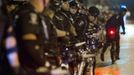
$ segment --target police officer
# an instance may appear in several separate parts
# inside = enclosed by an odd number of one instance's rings
[[[3,70],[2,68],[3,72],[2,70],[3,74],[9,75],[7,74],[13,74],[13,70],[14,70],[15,74],[19,74],[18,73],[20,74],[20,65],[18,57],[17,47],[16,40],[14,33],[13,26],[13,21],[14,15],[16,12],[18,8],[19,10],[19,6],[15,6],[18,4],[14,4],[14,1],[10,0],[3,0],[2,3],[2,11],[4,16],[3,20],[4,18],[4,25],[2,37],[1,44],[1,49],[3,52],[3,54],[0,54],[4,57],[2,61],[3,61]],[[10,71],[11,71],[12,71],[12,73],[6,73]]]
[[[69,2],[68,0],[62,0],[61,3],[61,10],[60,10],[56,12],[54,17],[53,20],[54,23],[57,29],[61,30],[66,32],[66,36],[60,37],[59,36],[58,41],[61,53],[62,60],[62,64],[63,63],[67,65],[70,63],[65,61],[69,60],[67,59],[71,59],[69,58],[68,57],[68,53],[64,53],[68,51],[65,51],[65,47],[69,46],[72,42],[73,41],[72,38],[73,38],[77,35],[75,31],[75,29],[72,23],[70,17],[71,19],[71,15],[69,9],[70,11],[70,7]]]
[[[70,6],[71,18],[70,18],[73,25],[74,25],[77,35],[77,39],[82,42],[83,40],[84,42],[84,36],[83,38],[85,31],[84,33],[85,27],[86,27],[88,23],[88,19],[87,15],[81,12],[78,11],[81,10],[78,6],[78,5],[75,1],[71,1],[73,2],[70,2]]]
[[[91,6],[88,10],[89,14],[88,15],[88,21],[87,32],[90,32],[95,31],[95,33],[98,33],[99,29],[100,31],[100,26],[98,24],[98,16],[100,13],[99,9],[97,7],[93,6]]]
[[[92,6],[88,9],[88,21],[87,22],[88,22],[87,26],[85,27],[85,38],[86,40],[85,40],[89,48],[91,47],[88,45],[88,43],[90,43],[90,41],[93,38],[89,39],[88,35],[93,35],[93,34],[97,34],[100,29],[99,25],[97,24],[97,20],[100,13],[99,9],[97,7],[94,6]],[[96,40],[96,39],[98,39],[98,36],[95,37],[95,40],[94,43],[95,43],[95,45],[93,49],[91,49],[91,52],[93,53],[96,54],[98,48],[96,44],[98,44],[98,40]],[[94,75],[95,67],[96,66],[96,58],[93,58],[94,60],[92,65],[93,65],[93,70],[92,70],[93,75]],[[89,34],[86,34],[86,33],[89,33]],[[87,47],[86,47],[87,48]],[[94,49],[94,50],[93,50]]]
[[[48,56],[49,61],[51,65],[58,67],[59,67],[60,61],[60,57],[59,52],[60,54],[59,50],[60,51],[57,45],[57,37],[62,37],[66,36],[66,32],[57,28],[56,27],[54,21],[53,23],[53,18],[55,14],[56,11],[55,10],[54,11],[52,7],[47,7],[44,11],[43,13],[46,19],[44,20],[46,20],[46,24],[48,25],[49,36],[52,36],[50,37],[49,38],[49,43],[47,43],[47,46],[49,51],[44,51],[49,53],[48,54],[50,53],[51,56]],[[52,1],[51,3],[52,0],[50,1],[49,4],[50,6],[54,3]]]
[[[57,28],[66,32],[67,35],[70,34],[70,36],[76,36],[76,34],[75,29],[71,23],[70,16],[71,16],[69,10],[69,4],[68,0],[63,0],[61,6],[61,10],[59,10],[59,11],[55,13],[55,15],[53,19],[53,21],[56,27]],[[60,38],[60,43],[62,40],[62,42],[65,46],[65,42],[67,44],[68,43],[69,45],[69,37],[65,36],[67,37],[64,37]]]
[[[116,59],[121,59],[119,58],[120,48],[120,25],[122,28],[123,32],[121,32],[121,34],[125,34],[126,32],[125,33],[124,19],[123,18],[127,11],[127,8],[121,8],[120,12],[118,13],[120,14],[116,14],[114,15],[107,21],[106,26],[106,31],[111,25],[118,30],[114,33],[116,33],[115,39],[112,41],[115,41],[116,47],[116,48],[115,52],[111,52],[111,56],[112,62],[113,64],[115,62],[114,55]],[[109,40],[110,42],[109,38],[106,39],[107,41],[106,45],[105,45],[101,55],[101,60],[104,61],[104,54],[109,44]]]
[[[77,3],[74,1],[72,1],[68,4],[70,4],[70,8],[71,18],[70,18],[72,22],[72,25],[74,23],[77,18],[78,8]]]
[[[97,23],[97,19],[99,14],[100,14],[100,12],[98,8],[94,6],[91,6],[88,11],[89,13],[89,21],[93,23]]]
[[[44,73],[48,75],[49,75],[48,72],[49,71],[47,67],[49,67],[49,65],[45,64],[47,60],[47,58],[48,52],[52,50],[53,51],[53,49],[50,48],[53,47],[54,46],[50,43],[49,42],[50,40],[54,41],[51,39],[55,38],[55,37],[51,37],[52,35],[55,36],[54,31],[52,31],[52,33],[51,34],[49,30],[53,30],[52,28],[54,28],[50,26],[52,25],[48,25],[46,16],[45,18],[43,12],[44,8],[45,10],[46,4],[44,3],[47,3],[46,0],[30,0],[28,4],[25,4],[25,6],[21,8],[21,10],[17,13],[15,22],[15,26],[14,27],[17,40],[18,47],[19,51],[19,55],[21,66],[29,73],[27,74],[36,73],[34,74]]]

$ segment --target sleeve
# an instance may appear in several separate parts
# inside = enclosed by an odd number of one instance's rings
[[[16,38],[14,34],[13,27],[11,26],[10,25],[8,29],[7,27],[6,36],[6,37],[5,41],[6,39],[5,43],[5,47],[7,50],[7,54],[9,54],[13,52],[17,52],[17,45]]]
[[[125,29],[124,18],[122,17],[119,18],[119,23],[122,28],[123,32],[125,32]]]
[[[29,34],[30,33],[35,34],[35,30],[38,24],[37,21],[37,17],[32,16],[32,14],[33,13],[29,14],[31,13],[24,13],[26,14],[22,14],[18,15],[18,18],[16,24],[17,22],[17,28],[18,26],[20,30],[22,34],[22,35]],[[32,20],[32,18],[35,18],[35,20]],[[33,15],[37,15],[36,16],[38,15],[34,14]]]

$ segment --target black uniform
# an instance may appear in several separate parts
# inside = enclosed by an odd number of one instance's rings
[[[52,39],[56,38],[53,36],[55,36],[55,32],[52,30],[54,30],[51,24],[49,25],[48,26],[48,21],[47,23],[45,22],[49,20],[46,19],[42,13],[39,13],[35,12],[34,7],[30,4],[26,4],[24,8],[22,7],[20,11],[18,12],[20,13],[17,13],[14,27],[17,40],[18,47],[19,51],[18,50],[19,54],[20,62],[23,68],[24,67],[29,73],[29,71],[36,72],[34,71],[40,67],[44,67],[45,63],[46,59],[47,61],[46,55],[48,54],[45,52],[49,52],[50,46],[52,50],[52,46],[54,48],[55,45],[52,45],[52,44],[54,40],[52,40]],[[28,34],[31,34],[35,36],[36,38],[34,40],[28,39],[26,38],[25,40],[24,36]],[[51,40],[51,44],[49,41]]]
[[[43,16],[45,17],[45,21],[47,26],[49,37],[49,38],[45,44],[45,49],[44,47],[45,55],[47,53],[49,54],[44,56],[46,56],[48,61],[49,61],[51,65],[59,66],[59,58],[60,54],[58,53],[60,53],[58,48],[57,35],[53,21],[47,16]]]
[[[56,27],[61,30],[68,32],[69,32],[69,36],[68,34],[67,36],[58,38],[59,48],[60,46],[61,57],[63,61],[63,63],[68,63],[70,65],[72,61],[70,61],[70,55],[69,57],[70,53],[68,52],[72,52],[71,53],[75,51],[71,49],[68,50],[68,51],[64,48],[68,48],[66,47],[71,46],[69,45],[75,42],[74,40],[75,38],[75,34],[72,32],[75,32],[75,30],[73,31],[71,31],[71,27],[73,27],[71,20],[71,13],[68,11],[66,11],[62,9],[60,11],[56,12],[55,17],[54,15],[53,21]]]
[[[70,29],[72,25],[70,18],[71,16],[69,11],[66,11],[62,9],[57,12],[56,13],[53,19],[53,21],[54,23],[57,28],[64,31],[69,32],[70,35],[68,36],[74,36],[74,35],[70,30]],[[65,45],[69,43],[69,37],[63,37],[58,39],[60,43],[63,43],[61,44]]]
[[[114,57],[115,55],[117,59],[119,59],[120,45],[120,25],[122,28],[123,32],[125,32],[124,20],[123,17],[125,17],[120,14],[116,14],[118,15],[114,15],[107,21],[106,26],[106,31],[107,31],[109,27],[114,26],[112,27],[116,28],[116,33],[115,31],[116,34],[114,39],[111,39],[107,37],[107,34],[106,37],[106,43],[102,52],[101,59],[104,60],[104,53],[109,45],[110,45],[111,42],[115,41],[116,47],[116,49],[114,53],[111,49],[111,58],[113,61],[114,63]]]
[[[77,14],[73,16],[74,20],[74,25],[77,33],[77,37],[80,41],[84,41],[85,39],[85,33],[87,29],[88,23],[88,19],[87,15],[78,13],[79,14]]]

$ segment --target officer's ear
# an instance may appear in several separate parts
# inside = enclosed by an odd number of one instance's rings
[[[22,39],[25,40],[37,40],[37,38],[35,34],[29,33],[30,34],[26,34],[22,36]]]

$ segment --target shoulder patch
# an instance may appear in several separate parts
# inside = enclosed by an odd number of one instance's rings
[[[37,19],[37,14],[33,13],[30,13],[30,21],[29,22],[34,25],[38,24]]]

